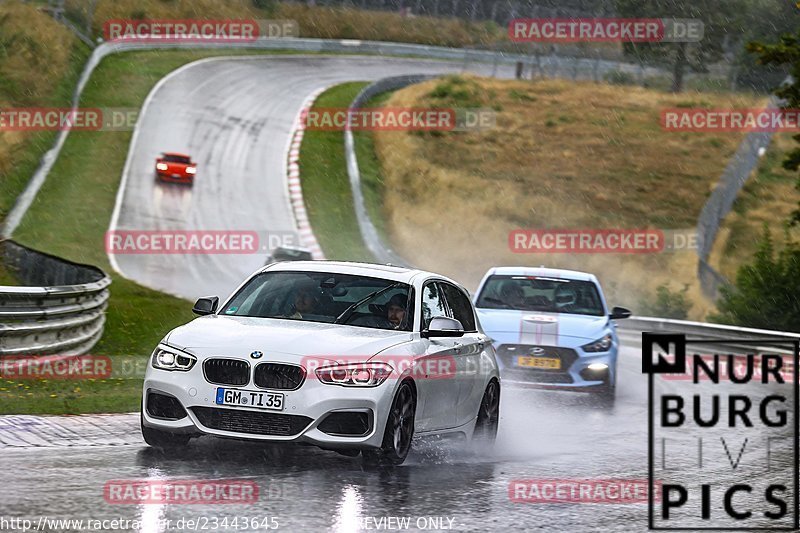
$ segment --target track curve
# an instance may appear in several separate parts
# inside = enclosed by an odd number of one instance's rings
[[[259,254],[198,254],[194,255],[138,254],[111,255],[112,264],[125,276],[147,286],[190,299],[209,294],[226,296],[248,275],[262,265],[269,249],[264,237],[271,233],[300,243],[286,188],[286,157],[294,121],[305,99],[317,89],[349,81],[369,81],[389,76],[414,73],[431,74],[460,72],[463,66],[455,62],[363,56],[292,56],[211,58],[184,65],[160,81],[147,98],[132,141],[110,230],[224,230],[257,231],[262,238]],[[188,152],[198,162],[198,174],[193,188],[155,183],[154,158],[162,151]],[[491,75],[492,65],[476,65],[474,72]],[[509,77],[514,74],[509,67],[499,69],[498,75]]]

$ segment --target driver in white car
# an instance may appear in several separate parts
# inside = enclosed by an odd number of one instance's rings
[[[388,302],[386,306],[387,312],[387,319],[391,324],[394,329],[400,329],[403,324],[406,312],[407,304],[407,299],[406,295],[400,294],[395,294]]]
[[[287,315],[287,318],[297,319],[301,319],[306,315],[315,313],[319,305],[319,295],[315,290],[309,287],[301,287],[295,293],[293,301],[294,314]]]

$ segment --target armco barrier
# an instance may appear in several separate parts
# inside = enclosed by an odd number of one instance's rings
[[[95,267],[70,262],[26,247],[9,240],[0,241],[0,251],[4,265],[16,275],[22,286],[0,286],[0,355],[81,354],[89,351],[102,335],[111,280],[103,271]]]
[[[361,186],[360,173],[356,155],[354,139],[351,129],[347,127],[344,133],[345,157],[358,225],[365,244],[377,261],[381,263],[387,263],[400,266],[411,266],[383,242],[367,211]],[[381,93],[394,90],[424,81],[431,76],[417,75],[408,75],[381,79],[363,88],[350,105],[348,109],[355,109],[361,107],[373,97]]]
[[[757,340],[800,341],[800,333],[794,333],[741,327],[735,326],[650,317],[632,317],[617,322],[618,331],[622,335],[636,335],[639,339],[642,332],[668,333],[684,334],[691,339],[708,340],[724,340],[723,346],[737,347],[736,340]],[[771,351],[780,352],[791,352],[786,350],[771,348]],[[755,348],[749,344],[750,349]]]

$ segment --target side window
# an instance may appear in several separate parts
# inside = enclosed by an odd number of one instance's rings
[[[460,290],[454,286],[447,283],[442,283],[441,286],[448,305],[452,312],[452,317],[460,321],[466,332],[476,331],[474,315],[471,303],[467,296]]]
[[[447,314],[442,296],[437,283],[430,282],[423,286],[422,295],[422,330],[427,329],[431,319],[438,316],[447,316]]]

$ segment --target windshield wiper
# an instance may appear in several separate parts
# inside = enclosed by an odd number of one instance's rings
[[[502,305],[506,308],[511,309],[513,309],[512,306],[501,300],[493,297],[488,297],[488,296],[481,299],[484,301],[494,303],[501,305]]]
[[[382,294],[387,291],[397,287],[401,285],[401,283],[395,283],[369,294],[360,300],[351,305],[342,312],[333,322],[334,324],[345,323],[350,317],[356,308],[368,301]]]

